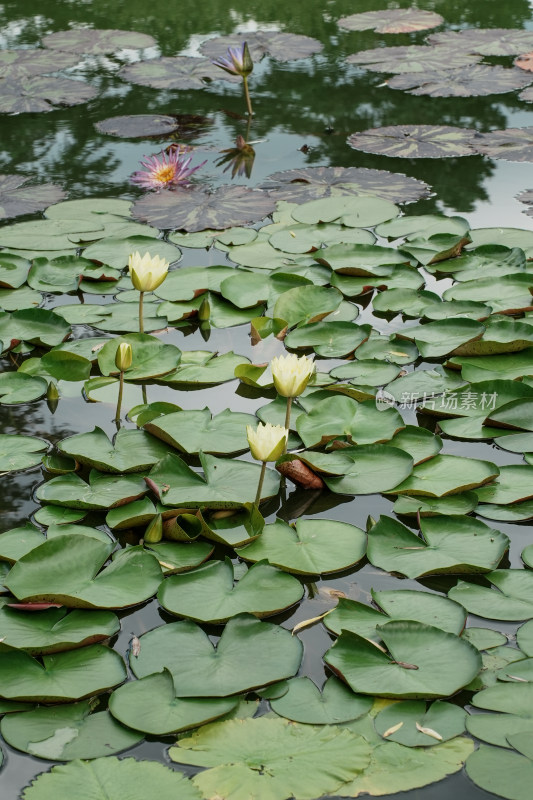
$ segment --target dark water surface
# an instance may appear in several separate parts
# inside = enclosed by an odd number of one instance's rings
[[[250,83],[255,113],[250,138],[259,141],[251,179],[237,178],[234,182],[254,186],[275,171],[297,167],[333,165],[378,168],[404,173],[430,183],[436,195],[409,208],[410,212],[464,214],[473,227],[506,226],[533,229],[532,220],[522,214],[514,195],[533,186],[533,165],[495,161],[479,156],[440,160],[408,160],[369,155],[349,149],[345,139],[350,133],[373,127],[398,124],[448,124],[485,130],[533,125],[533,111],[513,93],[471,98],[421,98],[380,87],[385,77],[343,63],[348,54],[379,45],[422,43],[428,32],[411,35],[384,35],[341,31],[335,22],[340,16],[385,7],[388,0],[368,0],[355,4],[346,0],[199,0],[142,0],[38,0],[8,0],[0,6],[0,47],[36,46],[43,35],[75,25],[132,30],[153,34],[159,45],[152,55],[196,54],[199,43],[211,35],[270,28],[309,35],[324,43],[324,51],[313,59],[282,64],[268,59],[256,66]],[[1,116],[0,172],[15,172],[64,185],[72,198],[95,196],[137,197],[138,191],[127,183],[141,156],[158,150],[152,141],[114,139],[97,133],[93,123],[111,116],[143,113],[200,114],[213,120],[198,141],[209,163],[198,174],[202,181],[216,185],[230,181],[213,162],[246,126],[226,113],[243,111],[240,87],[218,82],[201,91],[160,91],[124,83],[114,74],[121,62],[105,57],[87,59],[78,73],[100,88],[99,97],[85,105],[46,114]],[[44,402],[12,407],[0,406],[0,429],[4,432],[42,436],[53,442],[98,424],[111,436],[115,431],[110,404],[85,404],[75,383],[70,397],[62,397],[57,413],[51,414]],[[379,495],[350,498],[295,489],[290,482],[286,499],[266,504],[265,513],[291,520],[302,514],[346,521],[364,528],[368,515],[391,514],[393,502]],[[442,13],[449,27],[519,27],[533,30],[533,9],[526,0],[499,2],[492,0],[424,0],[417,5]],[[202,391],[180,392],[161,387],[148,387],[148,400],[166,399],[185,407],[254,412],[266,399],[235,382]],[[401,580],[364,562],[361,567],[315,584],[342,590],[349,598],[369,602],[371,589],[420,588],[447,591],[454,579]],[[36,507],[31,494],[43,478],[39,469],[3,477],[1,530],[21,525]],[[175,332],[167,339],[186,349],[233,350],[261,362],[276,353],[251,351],[247,326],[226,330],[213,330],[207,345],[198,333]],[[15,800],[33,776],[51,766],[1,744],[7,755],[0,777],[0,800]],[[461,772],[440,783],[394,797],[421,800],[481,800],[492,796],[474,786]],[[122,613],[122,629],[115,646],[125,656],[131,638],[172,619],[153,600],[142,608]],[[333,640],[321,625],[301,631],[305,654],[300,674],[309,675],[320,685],[325,678],[322,656]],[[445,438],[442,452],[486,458],[498,464],[518,463],[522,460],[489,444],[456,442]],[[332,601],[319,593],[274,620],[289,628],[299,621],[319,615],[332,606]],[[520,566],[520,550],[531,541],[531,525],[497,525],[511,537],[510,565]],[[130,751],[135,757],[169,762],[166,751],[173,737],[145,742]],[[184,250],[181,265],[223,263],[224,253]],[[400,318],[389,324],[362,313],[360,319],[388,332],[401,327]],[[139,388],[125,396],[125,409],[141,401]],[[514,633],[517,625],[496,623],[504,633]],[[323,370],[333,367],[333,362],[320,362]],[[417,423],[414,413],[409,411],[407,421]],[[426,289],[435,283],[429,275]],[[125,59],[137,58],[133,50]],[[47,304],[58,303],[51,295]]]

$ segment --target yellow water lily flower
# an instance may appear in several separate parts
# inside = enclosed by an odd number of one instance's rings
[[[121,342],[118,347],[115,356],[115,364],[118,370],[122,372],[126,370],[131,366],[132,362],[132,349],[130,344],[125,342]]]
[[[251,426],[247,425],[247,436],[250,449],[252,455],[255,459],[263,462],[276,461],[285,451],[288,434],[288,430],[281,426],[268,423],[264,424],[260,423],[256,430]]]
[[[298,357],[294,354],[290,354],[285,356],[274,357],[271,362],[271,369],[275,387],[279,395],[289,398],[294,398],[300,396],[305,389],[314,371],[315,367],[314,362],[305,356]]]
[[[155,290],[165,279],[168,273],[169,263],[164,259],[156,255],[152,257],[147,251],[142,258],[138,251],[129,255],[129,272],[134,288],[141,292],[149,292]]]

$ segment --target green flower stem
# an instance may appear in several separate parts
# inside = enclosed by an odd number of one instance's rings
[[[115,419],[116,423],[120,421],[121,408],[123,395],[124,377],[124,372],[121,370],[120,375],[119,391],[118,395],[116,412]]]
[[[292,397],[287,397],[287,401],[285,421],[285,427],[288,432],[290,429],[290,423],[292,403]],[[284,454],[287,451],[288,435],[284,450]]]
[[[143,315],[143,308],[144,292],[141,291],[139,295],[139,331],[140,333],[144,333]]]
[[[260,474],[258,486],[255,501],[255,506],[259,506],[261,498],[261,493],[263,485],[266,470],[266,466],[267,462],[262,462],[261,472]]]
[[[142,390],[142,396],[143,404],[147,405],[148,401],[147,400],[147,391],[146,386],[144,383],[141,388]]]
[[[247,77],[243,75],[243,84],[244,92],[247,108],[248,114],[252,117],[253,113],[251,102],[248,85]]]

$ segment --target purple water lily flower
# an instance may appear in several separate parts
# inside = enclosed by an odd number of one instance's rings
[[[253,63],[246,40],[240,47],[229,47],[226,56],[215,59],[211,62],[230,74],[239,76],[246,78],[253,70]]]
[[[147,156],[140,163],[146,169],[137,171],[130,178],[131,183],[145,189],[158,189],[165,188],[180,184],[187,185],[192,174],[207,162],[205,161],[195,167],[190,167],[191,156],[186,157],[186,152],[178,146],[167,152],[163,150],[159,155]]]

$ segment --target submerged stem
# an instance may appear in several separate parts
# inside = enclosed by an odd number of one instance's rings
[[[248,114],[252,117],[253,113],[251,102],[248,85],[247,77],[243,75],[243,84],[244,92],[247,108]]]
[[[266,462],[262,462],[261,472],[260,474],[255,501],[255,505],[258,507],[261,499],[261,493],[263,485],[266,469]]]
[[[285,421],[285,427],[287,431],[287,439],[285,444],[284,453],[286,453],[287,449],[288,438],[290,427],[290,423],[292,403],[292,397],[287,397],[287,401]]]

